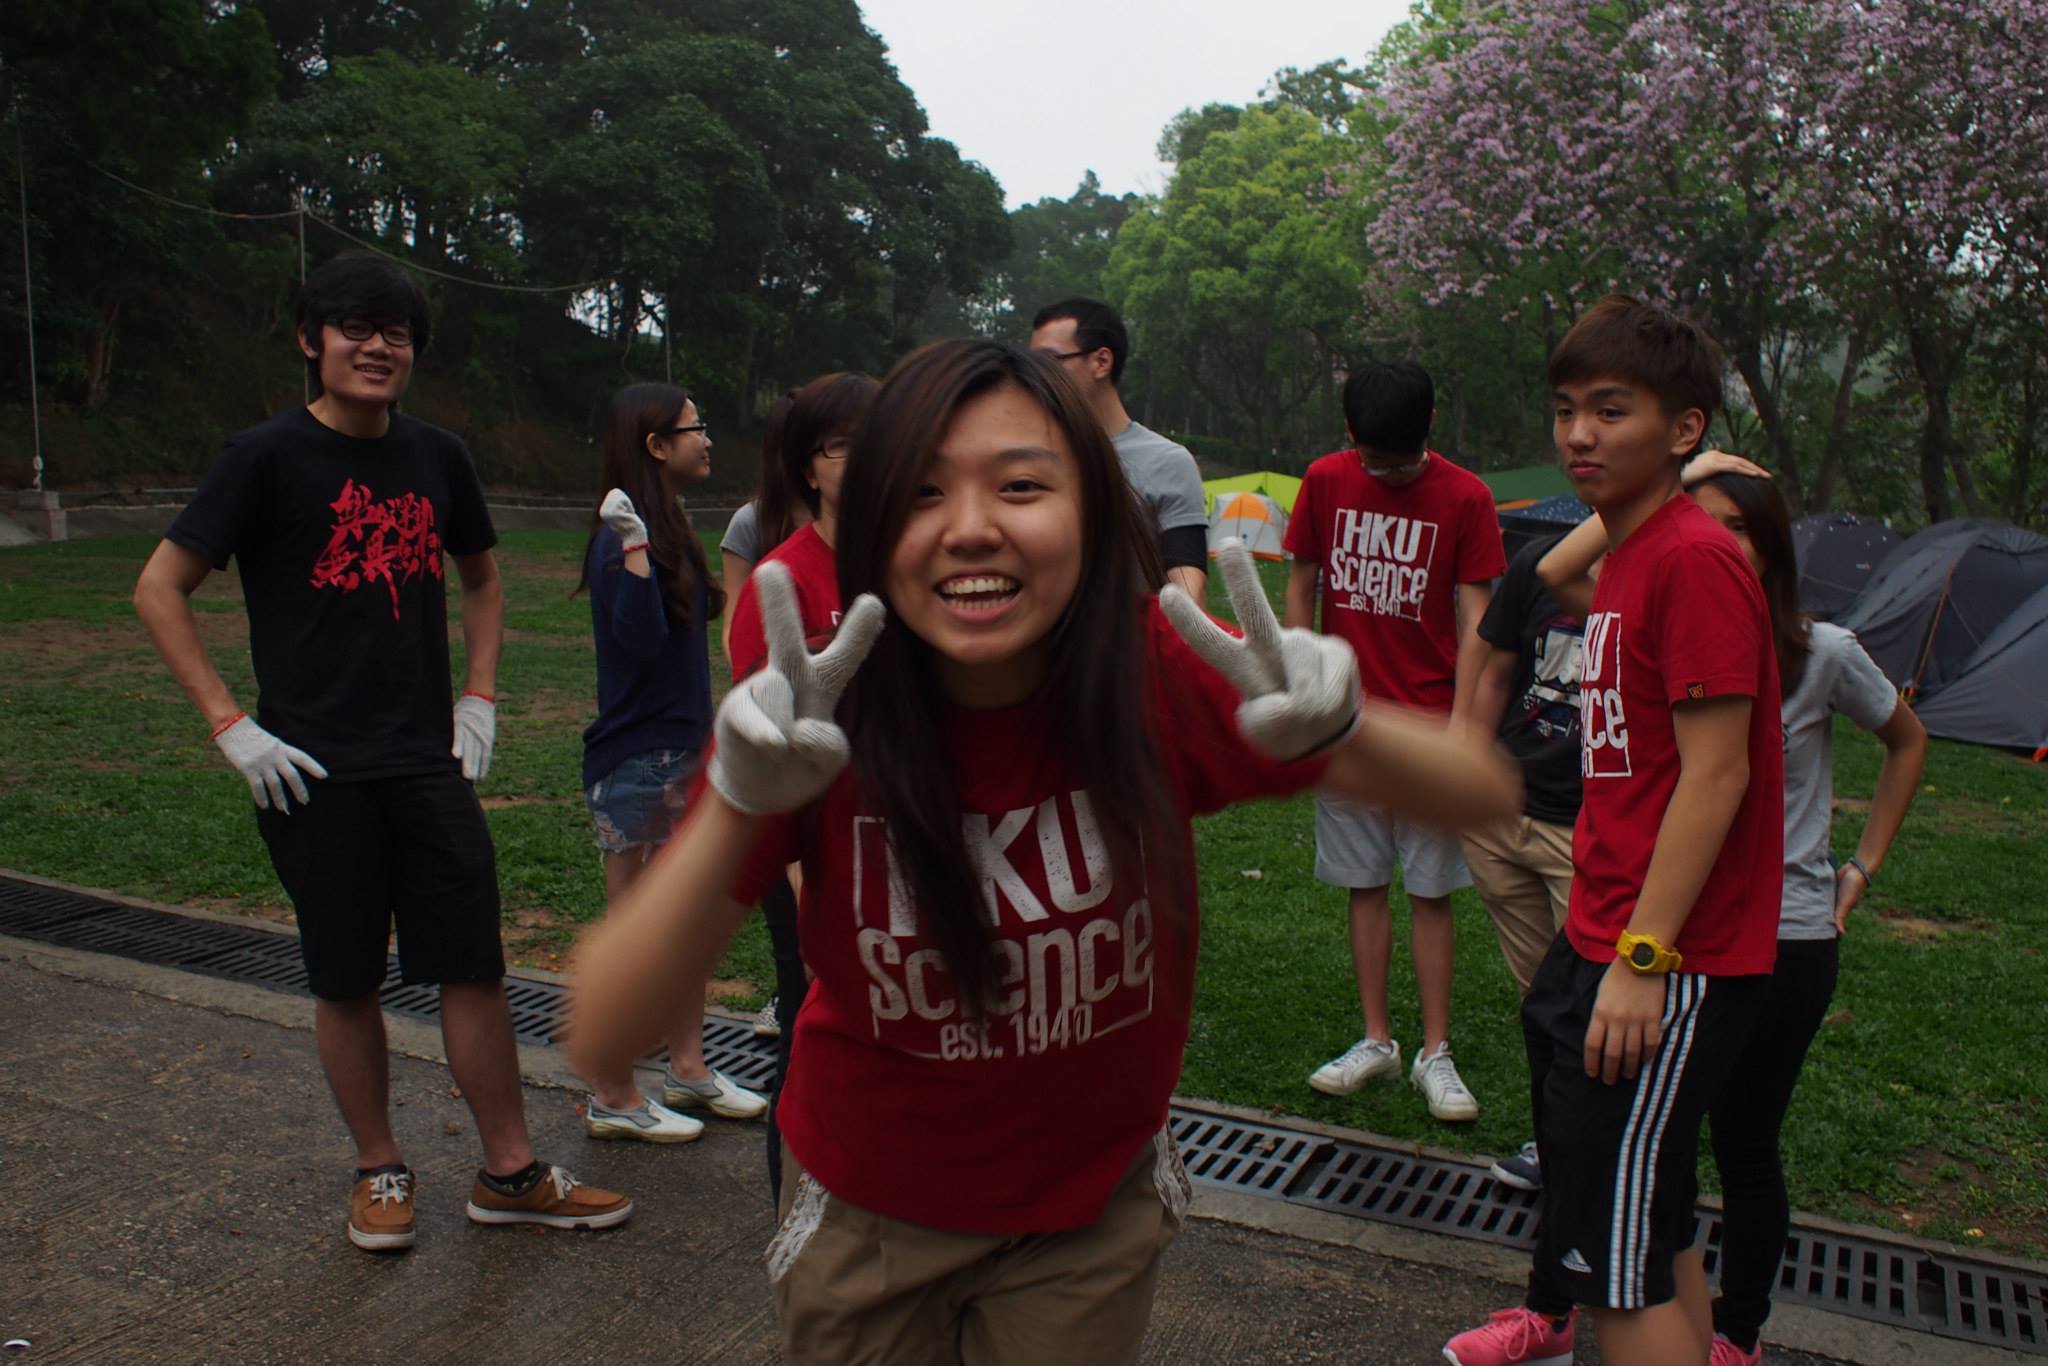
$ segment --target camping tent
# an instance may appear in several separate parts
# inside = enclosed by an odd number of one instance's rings
[[[1497,508],[1506,555],[1510,560],[1529,542],[1569,529],[1590,515],[1590,508],[1576,497],[1564,493],[1512,508]]]
[[[1997,522],[1980,522],[1956,532],[1939,523],[1907,541],[1889,555],[1838,624],[1856,633],[1871,657],[1894,683],[1909,693],[1931,694],[1960,673],[1966,661],[2012,611],[2048,582],[2048,537]]]
[[[2011,612],[1964,664],[1958,675],[1916,707],[1917,715],[1930,733],[1952,739],[2031,750],[2038,762],[2048,750],[2048,644],[2048,587],[2041,588]]]
[[[1849,607],[1900,538],[1879,520],[1848,513],[1819,513],[1798,519],[1790,528],[1799,572],[1799,603],[1804,612],[1830,619]]]
[[[1302,481],[1299,477],[1271,471],[1261,471],[1248,474],[1204,481],[1205,511],[1213,516],[1218,495],[1239,492],[1250,492],[1266,495],[1290,516],[1297,500]]]
[[[1259,492],[1240,491],[1224,493],[1215,499],[1209,523],[1207,542],[1210,554],[1214,555],[1221,542],[1230,536],[1242,540],[1255,559],[1276,560],[1287,558],[1283,543],[1289,515],[1273,498]]]

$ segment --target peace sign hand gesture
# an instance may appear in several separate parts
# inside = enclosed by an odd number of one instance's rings
[[[800,612],[786,567],[768,562],[754,572],[767,648],[767,662],[759,671],[735,686],[718,711],[708,782],[737,810],[755,815],[796,810],[824,793],[851,757],[847,737],[832,718],[838,699],[885,624],[886,610],[874,595],[862,594],[845,614],[833,643],[814,656],[806,648]]]
[[[1355,656],[1343,640],[1301,629],[1283,629],[1276,618],[1243,541],[1231,537],[1220,544],[1215,554],[1244,637],[1234,637],[1221,628],[1177,586],[1169,585],[1160,594],[1161,608],[1192,649],[1230,681],[1244,700],[1238,712],[1238,725],[1245,738],[1270,756],[1286,761],[1302,758],[1345,740],[1359,722],[1359,686]]]

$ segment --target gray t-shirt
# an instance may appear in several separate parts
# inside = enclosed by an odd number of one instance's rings
[[[759,535],[756,501],[750,500],[731,516],[720,543],[721,552],[747,560],[750,564],[758,563],[760,558]]]
[[[1779,937],[1791,941],[1835,938],[1833,915],[1835,878],[1829,850],[1832,807],[1832,715],[1839,711],[1865,730],[1875,731],[1889,721],[1898,702],[1896,691],[1850,631],[1819,621],[1810,626],[1810,652],[1798,688],[1783,699],[1782,712],[1785,753],[1785,864]]]
[[[1206,504],[1198,466],[1188,449],[1163,437],[1134,420],[1112,440],[1130,485],[1151,511],[1156,531],[1161,533],[1189,526],[1207,527]]]

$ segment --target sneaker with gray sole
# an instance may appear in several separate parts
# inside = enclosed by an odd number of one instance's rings
[[[663,1102],[675,1110],[703,1107],[724,1118],[746,1120],[763,1119],[769,1110],[766,1098],[735,1083],[714,1068],[707,1079],[700,1081],[684,1080],[665,1068],[663,1082]]]
[[[1491,1176],[1505,1186],[1524,1191],[1540,1191],[1543,1184],[1538,1146],[1534,1141],[1523,1144],[1518,1154],[1495,1160],[1489,1168]]]
[[[705,1129],[702,1122],[644,1098],[639,1106],[629,1109],[617,1109],[603,1105],[593,1094],[586,1098],[585,1125],[587,1134],[594,1139],[627,1139],[666,1144],[690,1142],[700,1137]]]

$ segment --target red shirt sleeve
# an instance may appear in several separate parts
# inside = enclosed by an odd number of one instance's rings
[[[737,681],[747,677],[757,670],[766,659],[765,635],[754,580],[751,573],[744,583],[732,610],[729,652],[732,679]]]
[[[1757,696],[1762,653],[1772,648],[1767,629],[1768,615],[1756,577],[1733,546],[1687,539],[1661,558],[1657,569],[1661,580],[1650,600],[1662,606],[1655,623],[1657,656],[1668,704],[1719,696]]]
[[[1466,499],[1460,537],[1459,559],[1455,579],[1460,583],[1482,582],[1496,578],[1505,573],[1506,561],[1499,521],[1491,500],[1491,493],[1474,477],[1475,486]]]

